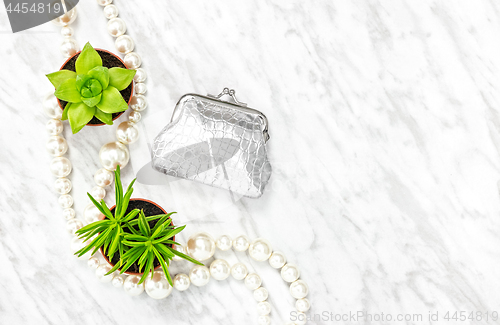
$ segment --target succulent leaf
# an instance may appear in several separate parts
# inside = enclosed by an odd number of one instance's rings
[[[123,188],[121,180],[121,170],[120,165],[117,165],[115,172],[115,202],[116,206],[115,211],[115,216],[117,220],[121,219],[123,216],[123,214],[121,214],[122,203],[123,197]]]
[[[109,69],[106,68],[101,66],[98,66],[89,71],[88,75],[93,78],[97,80],[98,80],[102,87],[102,89],[106,89],[108,87],[109,83]]]
[[[85,77],[83,77],[79,80],[77,82],[80,86],[80,92],[81,96],[85,98],[89,98],[94,97],[102,93],[103,88],[98,80],[93,78],[89,77],[89,75],[85,75]]]
[[[73,103],[68,103],[63,110],[63,111],[62,115],[61,120],[67,120],[68,118],[67,114],[69,109],[72,104]]]
[[[92,107],[96,106],[101,100],[102,95],[101,94],[97,94],[99,95],[93,97],[87,98],[82,97],[81,99],[83,103],[85,103],[87,106]]]
[[[120,91],[123,90],[129,86],[133,79],[136,73],[136,70],[125,69],[123,68],[114,67],[114,68],[109,69],[109,84],[114,87]]]
[[[128,105],[123,98],[118,90],[114,86],[110,86],[102,92],[102,97],[101,101],[96,106],[102,111],[106,113],[116,113],[121,112],[127,110]]]
[[[49,74],[46,75],[49,80],[53,85],[56,89],[65,81],[69,79],[73,79],[77,77],[77,76],[76,72],[64,69],[59,71]]]
[[[81,102],[81,97],[79,92],[77,91],[76,86],[76,79],[71,78],[73,79],[68,79],[61,84],[57,89],[55,92],[56,97],[65,101],[73,103],[77,103]]]
[[[85,103],[81,102],[80,103],[72,104],[68,111],[68,117],[73,134],[78,132],[93,118],[95,111],[95,107],[88,107]]]
[[[95,115],[95,117],[99,119],[102,122],[108,125],[112,125],[113,123],[112,118],[112,114],[108,113],[105,113],[98,108],[96,108]]]
[[[87,42],[80,54],[75,63],[76,73],[79,74],[86,74],[92,69],[98,66],[102,66],[102,60],[100,56],[96,50],[90,45],[91,44]]]
[[[78,74],[76,78],[76,82],[75,84],[78,91],[80,92],[82,91],[82,87],[84,87],[88,80],[92,77],[87,74]]]

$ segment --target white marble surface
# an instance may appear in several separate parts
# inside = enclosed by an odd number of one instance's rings
[[[500,323],[493,320],[444,321],[446,311],[500,312],[500,212],[499,191],[500,165],[500,3],[484,0],[426,1],[278,1],[262,0],[242,1],[115,1],[148,71],[148,109],[142,127],[143,140],[131,146],[133,160],[124,173],[126,183],[148,161],[147,146],[160,127],[168,122],[177,99],[187,92],[216,93],[226,86],[236,88],[241,100],[266,113],[270,121],[270,158],[275,170],[268,190],[260,200],[243,199],[233,203],[225,192],[183,181],[167,182],[163,185],[136,185],[136,196],[150,198],[169,210],[179,211],[174,222],[187,225],[186,236],[201,229],[217,235],[265,237],[302,269],[302,278],[310,285],[311,315],[327,311],[340,315],[365,311],[372,314],[423,314],[423,321],[375,321],[371,324],[429,324],[428,313],[440,312],[438,324]],[[0,105],[1,109],[0,202],[0,324],[254,324],[258,314],[251,293],[238,281],[211,282],[208,286],[174,293],[164,301],[155,301],[144,295],[132,298],[108,284],[99,283],[85,262],[74,259],[68,250],[70,238],[52,189],[53,178],[48,170],[49,158],[44,149],[46,138],[40,99],[51,87],[44,75],[57,70],[63,61],[59,53],[60,29],[50,24],[12,35],[4,9],[0,9]],[[74,165],[75,205],[80,213],[88,202],[84,194],[93,186],[92,175],[99,166],[97,154],[101,145],[114,139],[114,127],[86,128],[74,137],[64,130],[71,147],[69,156]],[[113,39],[105,32],[106,20],[95,1],[81,1],[75,29],[77,41],[114,51]],[[265,264],[253,263],[270,292],[273,323],[286,323],[294,304],[278,274]],[[173,272],[187,270],[187,263],[173,268]],[[315,324],[343,323],[323,320],[309,322]],[[362,318],[345,324],[370,323]]]

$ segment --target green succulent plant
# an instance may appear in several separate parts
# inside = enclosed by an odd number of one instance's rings
[[[125,251],[126,247],[122,243],[125,227],[132,229],[134,224],[138,224],[132,220],[139,214],[140,210],[134,209],[125,216],[133,190],[133,186],[135,179],[129,185],[124,195],[123,188],[120,177],[120,167],[118,165],[115,171],[115,189],[116,207],[113,214],[102,199],[99,204],[88,192],[87,194],[92,202],[106,218],[86,225],[75,233],[85,242],[93,238],[89,244],[75,253],[80,257],[91,250],[93,255],[102,245],[104,253],[111,260],[116,252],[119,252],[121,256]]]
[[[118,165],[115,171],[115,190],[116,206],[113,214],[102,199],[99,204],[88,192],[89,198],[105,217],[105,219],[93,222],[80,229],[75,233],[85,242],[90,241],[86,246],[76,252],[75,255],[82,256],[91,250],[94,255],[102,246],[104,255],[111,261],[117,252],[121,260],[106,274],[108,275],[119,269],[121,273],[126,272],[135,261],[139,266],[139,270],[144,273],[139,283],[144,282],[149,274],[153,275],[155,258],[159,262],[169,283],[173,285],[168,269],[170,262],[175,255],[199,265],[203,264],[184,254],[173,249],[171,245],[181,245],[171,240],[174,236],[184,230],[185,226],[175,228],[171,224],[171,215],[176,212],[145,217],[143,210],[135,209],[126,214],[133,190],[135,179],[130,183],[124,195],[120,174],[120,166]],[[158,220],[152,230],[147,222]]]
[[[123,244],[131,248],[125,254],[121,256],[120,263],[118,263],[106,274],[110,274],[117,270],[121,267],[120,274],[125,272],[135,261],[139,266],[139,271],[144,273],[139,282],[140,283],[144,282],[149,274],[153,276],[155,259],[158,260],[169,283],[173,286],[173,282],[168,270],[172,258],[176,255],[195,264],[204,265],[200,262],[172,248],[173,245],[181,245],[171,239],[183,230],[185,226],[175,228],[171,225],[171,220],[168,215],[162,216],[152,230],[142,210],[139,215],[138,222],[139,232],[132,227],[132,234],[125,234]]]
[[[136,71],[122,68],[114,67],[110,69],[102,66],[102,59],[96,50],[88,42],[80,54],[75,63],[76,72],[65,69],[46,75],[56,89],[54,95],[61,100],[68,102],[63,112],[62,120],[68,119],[73,133],[79,132],[94,116],[104,123],[109,125],[113,124],[112,118],[112,114],[125,111],[128,107],[120,92],[129,86],[135,75]]]

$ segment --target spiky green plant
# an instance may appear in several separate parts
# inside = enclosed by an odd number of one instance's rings
[[[104,220],[96,221],[80,229],[76,233],[84,242],[91,241],[85,247],[77,251],[75,255],[81,256],[90,251],[94,254],[102,247],[110,262],[116,253],[119,252],[120,260],[107,274],[108,275],[119,269],[121,273],[126,272],[135,261],[139,266],[139,271],[144,273],[140,281],[141,284],[149,274],[153,275],[155,258],[159,261],[169,283],[173,285],[168,269],[171,260],[176,255],[193,263],[203,265],[203,264],[186,255],[175,250],[171,246],[180,245],[172,240],[174,236],[184,230],[185,226],[174,228],[171,224],[171,215],[176,212],[145,217],[143,210],[135,209],[126,214],[133,190],[133,185],[136,179],[131,182],[124,195],[120,174],[120,166],[118,165],[115,171],[115,188],[116,206],[113,214],[102,199],[99,204],[88,192],[89,198],[104,216]],[[158,220],[152,230],[147,222]]]
[[[144,272],[139,282],[140,283],[144,282],[149,274],[153,277],[154,267],[155,269],[154,261],[158,260],[169,283],[173,286],[173,282],[168,270],[172,258],[176,255],[195,264],[202,265],[203,264],[188,256],[174,249],[172,245],[181,245],[172,240],[174,236],[184,230],[185,226],[174,228],[171,224],[170,214],[162,216],[151,230],[151,228],[142,210],[141,210],[138,220],[138,224],[139,232],[131,226],[132,234],[125,234],[123,244],[131,248],[125,254],[121,256],[120,262],[115,265],[107,274],[110,274],[121,268],[120,274],[126,272],[131,265],[135,263],[139,264],[139,272]]]
[[[106,218],[92,223],[78,230],[76,233],[84,242],[96,236],[89,244],[75,253],[81,256],[91,250],[93,255],[102,245],[104,253],[111,260],[116,252],[119,251],[120,255],[124,254],[125,248],[123,244],[124,226],[131,230],[134,223],[133,220],[140,212],[137,208],[125,215],[133,191],[133,186],[135,179],[129,185],[124,195],[123,188],[120,177],[120,167],[118,165],[115,171],[115,189],[116,207],[113,214],[102,199],[99,204],[88,192],[87,194],[93,203]]]
[[[109,69],[103,66],[101,57],[95,49],[88,42],[80,54],[75,63],[76,72],[65,69],[46,75],[56,89],[54,95],[61,100],[68,102],[63,112],[62,120],[68,119],[73,133],[79,132],[94,116],[104,123],[109,125],[113,124],[112,118],[112,114],[125,111],[128,107],[120,92],[129,86],[135,76],[136,70],[127,69],[116,67]]]

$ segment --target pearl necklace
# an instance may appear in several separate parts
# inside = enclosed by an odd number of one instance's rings
[[[208,284],[211,277],[219,281],[227,279],[230,275],[237,280],[243,280],[246,287],[253,291],[253,296],[258,303],[257,310],[259,315],[258,324],[270,324],[271,305],[267,300],[269,295],[267,289],[261,286],[263,280],[257,273],[249,273],[247,265],[239,262],[232,266],[224,259],[215,259],[209,267],[196,265],[191,268],[189,275],[180,272],[173,278],[173,287],[169,285],[162,271],[155,271],[152,278],[148,278],[143,284],[139,284],[140,276],[134,275],[125,276],[117,273],[105,275],[111,268],[99,251],[91,257],[90,252],[78,258],[87,261],[89,267],[93,268],[98,279],[104,283],[111,283],[115,287],[123,287],[125,292],[133,297],[145,292],[153,299],[163,299],[170,295],[173,288],[184,292],[192,284],[199,287]],[[123,168],[129,162],[129,152],[126,145],[133,143],[138,139],[139,131],[136,125],[141,119],[141,113],[147,106],[145,95],[147,88],[144,82],[147,77],[146,72],[141,68],[142,58],[133,51],[135,46],[133,39],[126,34],[126,24],[118,15],[118,8],[112,4],[112,0],[97,0],[98,4],[104,7],[104,15],[108,20],[107,30],[115,39],[115,46],[118,52],[125,56],[123,60],[127,68],[136,69],[135,82],[135,92],[131,99],[129,120],[121,123],[116,130],[117,141],[106,144],[100,149],[99,156],[103,168],[99,169],[94,176],[96,186],[89,192],[98,202],[106,196],[105,187],[113,183],[113,171],[119,163]],[[273,251],[270,244],[266,239],[258,238],[252,242],[244,235],[232,239],[225,234],[216,240],[206,233],[199,233],[190,237],[186,246],[181,245],[175,249],[188,254],[199,261],[206,261],[214,256],[216,248],[222,251],[227,251],[248,252],[251,258],[260,262],[269,261],[270,266],[281,271],[281,276],[290,286],[290,294],[297,299],[295,305],[297,313],[293,324],[301,325],[306,323],[306,313],[310,308],[310,303],[306,297],[309,290],[307,284],[300,278],[300,271],[295,265],[288,263],[284,253]],[[74,235],[77,230],[83,227],[83,222],[77,218],[73,205],[74,201],[71,195],[72,184],[68,177],[73,169],[69,159],[64,156],[69,148],[67,142],[61,134],[63,130],[62,112],[56,99],[52,92],[43,99],[43,111],[50,119],[45,126],[49,136],[46,146],[49,153],[54,157],[50,165],[51,172],[57,178],[53,187],[60,196],[58,201],[63,210],[63,215],[67,222],[67,230]],[[79,52],[76,40],[72,38],[74,32],[70,25],[75,21],[77,14],[76,8],[66,12],[64,0],[62,1],[65,14],[52,21],[55,25],[62,26],[61,34],[64,38],[60,48],[64,57],[68,58]],[[84,210],[83,215],[86,223],[97,221],[102,215],[91,202]],[[75,252],[87,244],[75,236],[71,244],[71,250]],[[173,261],[183,260],[176,256]]]

